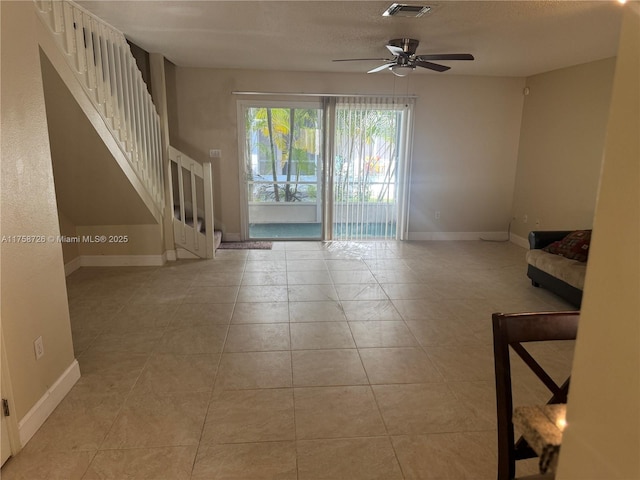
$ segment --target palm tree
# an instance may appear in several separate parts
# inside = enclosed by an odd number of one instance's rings
[[[253,108],[248,110],[247,114],[249,126],[247,132],[252,131],[259,132],[263,137],[268,139],[269,147],[266,151],[271,167],[271,174],[273,182],[273,195],[276,202],[280,202],[280,191],[278,181],[278,173],[281,169],[277,156],[278,151],[283,152],[286,147],[282,136],[289,134],[288,123],[286,119],[287,109],[266,107],[267,108]],[[257,146],[259,148],[264,145],[259,142]]]
[[[336,200],[343,201],[355,200],[361,202],[369,201],[372,178],[376,167],[381,158],[387,158],[389,163],[384,170],[384,178],[382,190],[377,196],[379,202],[388,191],[389,180],[395,175],[396,167],[396,127],[397,123],[396,112],[387,110],[367,109],[337,109],[337,139],[338,155],[336,156],[337,192],[339,196]],[[352,180],[354,175],[358,176],[357,181]],[[355,185],[356,191],[352,191]]]
[[[275,201],[278,202],[280,201],[279,196],[279,191],[277,179],[276,158],[273,130],[273,124],[272,109],[267,107],[266,112],[268,130],[268,134],[270,145],[272,172],[273,182]]]
[[[299,200],[298,191],[298,184],[300,177],[301,169],[299,164],[301,159],[308,159],[311,153],[304,141],[303,131],[316,129],[318,125],[318,111],[314,109],[276,108],[267,107],[251,109],[247,112],[247,132],[253,131],[260,132],[263,138],[268,139],[269,148],[265,150],[270,161],[273,184],[273,197],[276,202],[281,201],[280,186],[278,182],[278,173],[284,170],[286,174],[286,181],[284,189],[284,202],[290,202]],[[292,184],[292,175],[295,170],[295,180]],[[278,152],[281,156],[278,162]],[[258,143],[259,149],[262,144]]]

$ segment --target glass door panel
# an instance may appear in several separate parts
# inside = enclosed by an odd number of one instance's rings
[[[339,102],[336,107],[334,135],[333,197],[333,222],[332,239],[339,240],[392,239],[397,238],[398,214],[397,187],[399,164],[404,157],[401,140],[404,110],[382,103],[357,101]]]
[[[302,105],[290,106],[267,106],[251,105],[244,108],[245,133],[244,140],[247,201],[248,235],[249,239],[320,239],[322,230],[322,117],[322,108]]]

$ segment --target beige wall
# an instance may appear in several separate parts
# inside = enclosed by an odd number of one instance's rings
[[[176,67],[167,70],[168,100],[170,114],[175,112],[177,121],[170,124],[172,145],[199,161],[203,160],[211,148],[222,149],[222,159],[213,161],[215,190],[216,220],[226,234],[237,234],[241,231],[237,131],[237,102],[240,98],[261,101],[265,97],[238,97],[230,92],[239,91],[326,93],[395,94],[414,93],[417,97],[409,230],[413,238],[419,238],[427,232],[466,232],[505,231],[510,217],[523,98],[524,79],[514,78],[457,76],[453,75],[418,74],[401,79],[387,73],[377,75],[197,69]],[[437,209],[442,213],[438,222],[433,216]]]
[[[36,19],[32,2],[0,2],[2,24],[1,29],[1,91],[2,99],[1,122],[2,175],[1,182],[1,235],[34,235],[59,236],[59,227],[48,137],[36,31]],[[21,419],[73,362],[74,358],[72,343],[61,245],[53,241],[37,244],[1,243],[1,309],[2,329],[11,377],[17,418]],[[45,355],[39,362],[35,359],[33,342],[39,336],[43,336]]]
[[[70,220],[60,211],[58,211],[60,234],[66,237],[77,237],[77,232],[76,225]],[[80,256],[79,247],[78,243],[66,242],[61,242],[64,262],[66,265]]]
[[[429,76],[415,89],[419,95],[415,126],[410,225],[410,232],[483,232],[506,231],[510,216],[523,100],[522,91],[524,80],[520,78],[478,77],[457,77]],[[441,211],[441,220],[435,220],[435,211]]]
[[[95,255],[161,255],[165,252],[164,244],[163,229],[161,225],[102,225],[100,226],[80,226],[76,227],[77,234],[81,239],[85,236],[106,236],[107,240],[103,243],[89,242],[78,243],[80,256]]]
[[[640,478],[640,170],[640,4],[626,5],[621,34],[606,141],[604,162],[594,222],[594,231],[573,368],[567,415],[568,426],[564,435],[557,480],[576,479],[628,480]]]
[[[513,234],[526,238],[530,230],[566,230],[584,228],[591,228],[602,159],[615,60],[611,58],[545,73],[528,78],[526,83],[531,92],[525,97],[513,207],[514,222],[512,228]],[[525,214],[529,219],[524,222]]]

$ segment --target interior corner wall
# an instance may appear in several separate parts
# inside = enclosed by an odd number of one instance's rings
[[[511,212],[523,99],[524,78],[458,76],[419,72],[402,79],[385,72],[376,75],[335,73],[232,70],[173,67],[167,69],[167,95],[171,122],[169,127],[172,145],[198,161],[203,161],[211,148],[222,149],[222,158],[213,160],[215,216],[225,235],[238,235],[241,231],[240,219],[239,160],[237,128],[237,99],[263,101],[268,98],[233,95],[235,91],[323,93],[330,94],[413,94],[417,95],[409,221],[409,237],[422,238],[432,232],[483,232],[506,231]],[[435,219],[435,211],[440,211],[440,220]]]
[[[544,73],[527,78],[526,83],[529,93],[525,98],[520,139],[513,206],[513,233],[523,238],[532,230],[566,230],[591,228],[601,167],[615,64],[615,57]]]
[[[44,243],[5,242],[1,244],[1,324],[12,385],[16,417],[19,421],[38,403],[75,362],[71,333],[62,250],[60,243],[47,239],[60,235],[46,118],[37,34],[37,20],[34,2],[2,1],[0,5],[1,11],[1,148],[2,152],[1,179],[1,228],[3,236],[44,236]],[[34,342],[40,335],[43,339],[45,356],[38,361],[34,354]]]
[[[627,480],[640,478],[640,188],[640,4],[630,1],[625,7],[606,138],[605,154],[599,191],[577,341],[575,351],[567,410],[567,426],[564,432],[557,476],[557,480]]]
[[[77,236],[77,232],[76,225],[60,211],[58,211],[59,224],[61,236],[73,238]],[[78,243],[72,242],[60,242],[62,246],[63,259],[65,265],[75,260],[80,256]]]

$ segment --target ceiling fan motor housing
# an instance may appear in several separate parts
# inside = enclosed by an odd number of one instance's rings
[[[414,55],[416,51],[419,44],[419,40],[407,38],[402,38],[398,39],[393,39],[388,42],[389,45],[401,48],[405,54],[409,55]]]

